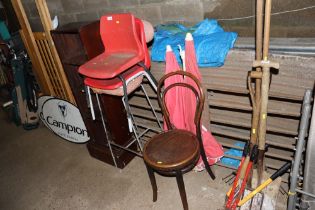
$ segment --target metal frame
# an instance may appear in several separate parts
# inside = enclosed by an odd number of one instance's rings
[[[294,162],[292,167],[291,172],[290,186],[288,194],[289,195],[288,204],[288,210],[294,210],[297,204],[297,193],[299,193],[315,198],[315,195],[304,190],[306,183],[305,178],[303,178],[303,190],[297,189],[298,181],[302,179],[301,178],[299,174],[302,157],[303,153],[305,149],[305,141],[307,130],[309,126],[309,120],[311,113],[311,107],[312,91],[310,90],[306,90],[304,97],[302,108],[302,115],[299,128],[299,134],[297,142],[296,150],[294,158]],[[305,169],[307,169],[309,164],[306,160],[305,165]],[[301,204],[300,208],[305,210],[308,209],[307,204],[303,209]],[[306,174],[303,175],[306,176]]]
[[[122,86],[124,95],[122,97],[122,101],[124,106],[127,113],[128,124],[130,132],[134,133],[134,139],[127,144],[129,145],[124,146],[117,144],[109,138],[108,132],[102,111],[101,105],[99,99],[98,93],[95,93],[99,110],[100,110],[103,127],[106,134],[107,143],[109,147],[110,151],[115,167],[117,167],[117,165],[113,151],[112,145],[130,152],[142,157],[143,146],[143,142],[141,138],[144,134],[151,130],[155,132],[157,131],[150,128],[146,128],[143,132],[139,134],[138,128],[131,110],[128,100],[128,93],[127,88],[128,84],[138,77],[142,76],[146,77],[149,82],[154,90],[157,91],[157,82],[153,76],[146,67],[141,62],[137,64],[144,68],[144,71],[139,72],[126,80],[120,75],[119,78],[123,84]],[[161,130],[163,129],[161,124],[158,118],[155,110],[143,85],[141,83],[140,86],[145,95],[147,101],[152,111]],[[88,97],[87,98],[93,120],[95,120],[95,113],[91,96],[90,86],[86,86]],[[140,152],[128,148],[135,143],[136,141]]]

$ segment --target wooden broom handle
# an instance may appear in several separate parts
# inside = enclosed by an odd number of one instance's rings
[[[256,60],[261,60],[262,58],[262,44],[263,26],[263,0],[257,0],[256,11]]]
[[[264,30],[264,34],[263,51],[263,60],[268,60],[269,47],[270,35],[270,24],[271,8],[272,0],[266,0],[265,7],[265,13]]]

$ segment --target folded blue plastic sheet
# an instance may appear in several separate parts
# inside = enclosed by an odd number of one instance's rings
[[[227,157],[223,157],[222,159],[221,157],[221,163],[228,166],[235,168],[237,168],[239,166],[240,162],[240,160],[232,158]],[[242,156],[243,150],[241,150],[232,148],[224,152],[224,156],[225,155],[233,156],[241,158]],[[244,142],[237,142],[233,145],[239,147],[244,148],[245,144]]]
[[[151,57],[152,61],[165,61],[165,53],[167,45],[171,45],[174,52],[178,61],[181,62],[178,44],[184,49],[185,37],[186,33],[190,32],[193,36],[195,45],[197,60],[199,67],[218,67],[223,65],[226,56],[229,50],[233,47],[235,42],[237,38],[237,33],[233,32],[225,32],[215,19],[206,19],[192,27],[188,28],[180,24],[161,25],[157,26],[154,36],[154,40],[151,52]]]

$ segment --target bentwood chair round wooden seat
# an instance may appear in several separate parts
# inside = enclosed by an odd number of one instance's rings
[[[204,95],[202,91],[201,85],[197,78],[188,72],[180,71],[172,72],[162,77],[158,84],[157,90],[158,100],[166,123],[169,130],[153,136],[144,146],[143,155],[144,160],[149,176],[153,191],[153,201],[157,201],[157,187],[154,172],[167,176],[176,176],[177,184],[179,189],[180,195],[184,209],[188,209],[188,206],[185,189],[183,178],[183,174],[193,169],[199,159],[200,154],[205,164],[205,166],[210,176],[214,179],[215,177],[208,164],[202,142],[200,125],[200,121],[204,102]],[[196,127],[196,135],[192,132],[180,129],[176,129],[172,123],[170,122],[169,113],[166,105],[165,98],[166,93],[171,89],[177,87],[184,87],[190,89],[195,94],[197,103],[196,104],[196,109],[194,118],[194,122]],[[172,84],[162,90],[165,79],[174,76],[184,76],[190,78],[197,84],[193,86],[187,83],[183,83],[181,82]]]
[[[194,165],[199,158],[199,143],[197,137],[189,131],[176,129],[164,132],[154,136],[145,147],[145,156],[144,156],[146,163],[155,169],[165,173],[169,173],[176,170],[185,168],[188,166]]]

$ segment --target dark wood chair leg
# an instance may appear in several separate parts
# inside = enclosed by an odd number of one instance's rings
[[[153,201],[154,203],[157,199],[157,186],[155,177],[153,169],[149,167],[149,166],[145,164],[147,169],[151,184],[153,192]]]
[[[177,171],[176,173],[176,177],[177,183],[179,190],[183,206],[184,210],[188,210],[188,206],[187,199],[186,195],[184,182],[183,180],[183,176],[181,171]]]
[[[209,165],[207,159],[205,152],[203,147],[200,148],[200,153],[206,169],[208,173],[213,180],[216,178]]]

